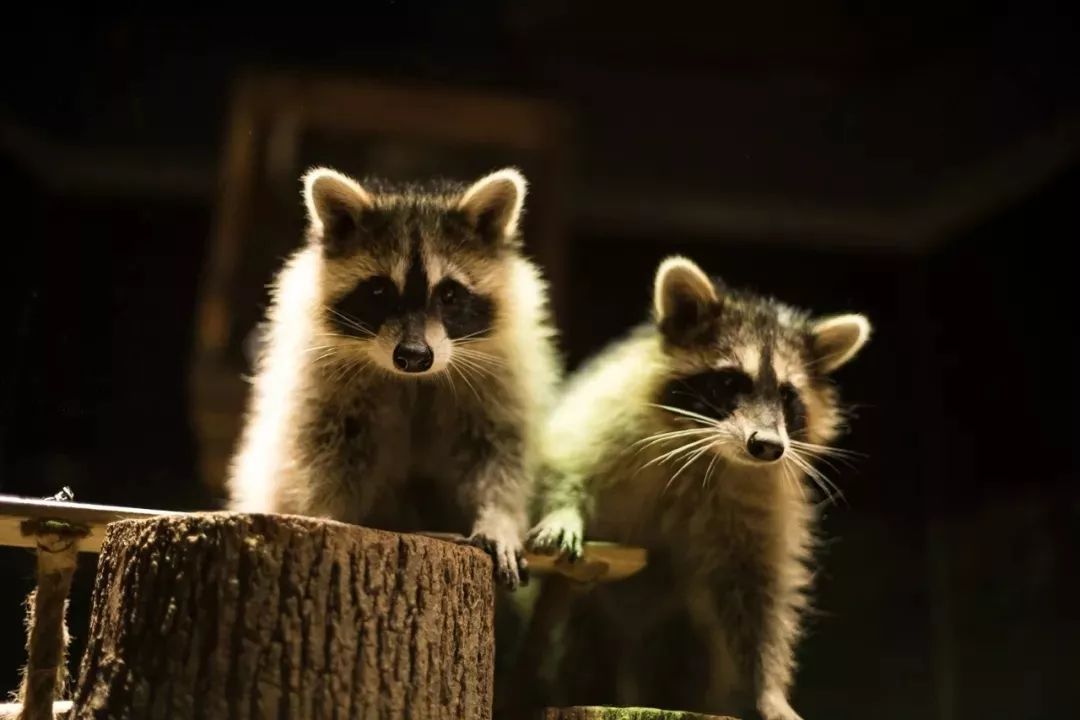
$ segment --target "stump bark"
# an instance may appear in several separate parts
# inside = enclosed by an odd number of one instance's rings
[[[736,720],[729,717],[677,711],[662,710],[649,708],[621,707],[583,707],[549,708],[545,712],[542,720]]]
[[[491,717],[494,650],[493,618],[494,590],[490,558],[477,549],[421,536],[400,535],[310,518],[210,513],[118,522],[109,526],[100,558],[87,645],[75,694],[72,718],[438,718],[454,720]]]

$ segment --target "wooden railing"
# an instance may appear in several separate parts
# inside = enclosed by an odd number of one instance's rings
[[[35,536],[51,522],[64,523],[85,533],[78,540],[78,552],[96,553],[100,550],[107,524],[120,520],[145,519],[159,516],[185,514],[174,511],[91,504],[51,499],[32,499],[0,494],[0,546],[36,548]],[[646,553],[644,549],[603,542],[585,542],[582,559],[572,563],[550,556],[527,554],[526,558],[532,574],[542,575],[556,573],[574,580],[600,582],[624,579],[640,571],[646,565]],[[461,536],[445,533],[421,533],[421,534],[451,541],[461,540]]]
[[[194,513],[77,503],[66,489],[57,496],[46,500],[0,495],[0,545],[35,549],[37,558],[37,587],[32,597],[33,614],[27,624],[29,657],[17,703],[0,703],[0,719],[43,720],[68,717],[73,709],[71,701],[57,699],[65,684],[66,660],[66,633],[63,610],[70,587],[77,553],[101,553],[108,526],[119,521],[141,520],[150,521],[151,527],[163,520],[198,523],[216,518],[228,522],[236,513]],[[560,587],[575,582],[589,583],[615,581],[634,575],[646,565],[646,554],[643,549],[602,542],[586,542],[581,559],[571,563],[555,557],[529,554],[526,558],[532,575],[555,575],[562,579]],[[440,533],[418,533],[440,540],[456,543],[463,541],[463,536]],[[289,522],[287,517],[277,516],[267,520]],[[348,531],[348,526],[339,525],[337,532]],[[371,532],[354,527],[356,533]],[[549,614],[540,610],[540,619]]]

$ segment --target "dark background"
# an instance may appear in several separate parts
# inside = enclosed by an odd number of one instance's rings
[[[3,39],[2,145],[6,242],[3,248],[7,328],[0,368],[0,490],[10,494],[49,495],[67,483],[81,501],[182,509],[215,507],[218,499],[199,479],[187,387],[199,286],[219,191],[218,169],[232,80],[242,68],[295,69],[531,95],[561,103],[575,123],[575,166],[568,188],[568,312],[561,322],[571,364],[643,317],[654,264],[668,252],[683,251],[721,275],[821,311],[864,311],[876,325],[873,342],[838,379],[857,416],[844,445],[868,457],[833,475],[847,499],[827,512],[817,617],[803,647],[794,705],[807,718],[1060,718],[1074,714],[1080,625],[1077,573],[1080,503],[1074,440],[1077,359],[1073,313],[1080,177],[1080,33],[1070,5],[1035,2],[775,2],[705,11],[678,3],[649,4],[546,2],[422,5],[370,3],[347,14],[325,7],[171,18],[79,16],[62,9],[5,23]],[[9,548],[0,557],[9,580],[0,594],[0,684],[14,689],[22,660],[20,602],[32,585],[32,559]],[[76,657],[84,632],[93,558],[84,558],[71,598]]]

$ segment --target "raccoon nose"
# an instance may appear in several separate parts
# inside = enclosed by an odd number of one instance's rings
[[[751,456],[761,461],[770,462],[778,460],[783,454],[785,449],[783,443],[778,438],[754,432],[750,436],[747,442],[747,449]]]
[[[422,372],[427,370],[433,365],[433,350],[425,343],[410,341],[403,341],[397,345],[393,353],[393,360],[395,367],[404,372]]]

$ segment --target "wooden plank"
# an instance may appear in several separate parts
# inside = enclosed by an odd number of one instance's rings
[[[578,561],[572,562],[557,556],[526,553],[526,560],[531,574],[543,575],[556,573],[580,582],[605,581],[617,581],[635,574],[645,567],[647,562],[647,551],[642,548],[627,546],[607,542],[587,541],[583,544],[582,556]],[[448,533],[419,533],[428,536],[458,542],[464,540],[464,536]]]
[[[22,710],[22,705],[19,703],[0,703],[0,720],[15,720],[20,717]],[[53,713],[55,718],[59,719],[68,717],[72,708],[72,701],[56,701],[53,705]]]
[[[731,717],[680,711],[675,711],[641,707],[584,706],[561,708],[547,708],[543,715],[543,720],[737,720]]]
[[[584,543],[581,560],[573,562],[554,556],[527,554],[530,572],[541,575],[556,573],[580,582],[600,581],[605,582],[622,580],[637,573],[647,565],[647,551],[642,548],[620,545],[613,543],[588,541]]]
[[[0,494],[0,544],[17,547],[36,547],[34,537],[23,533],[23,524],[27,521],[58,521],[84,527],[88,530],[88,535],[80,540],[79,551],[98,553],[104,538],[105,527],[110,523],[118,520],[147,518],[168,514],[177,514],[169,511],[153,510],[40,499],[32,499]]]
[[[79,551],[93,553],[100,552],[107,525],[118,520],[145,519],[163,515],[186,514],[172,511],[101,505],[0,495],[0,545],[16,547],[35,547],[33,534],[24,533],[24,523],[30,522],[57,521],[85,528],[88,534],[79,541]],[[620,580],[635,574],[645,567],[648,555],[644,549],[603,542],[585,542],[581,559],[572,563],[558,557],[530,554],[525,555],[531,573],[537,575],[558,574],[580,582],[603,582]],[[455,542],[463,541],[463,536],[444,533],[419,533],[424,535]]]

